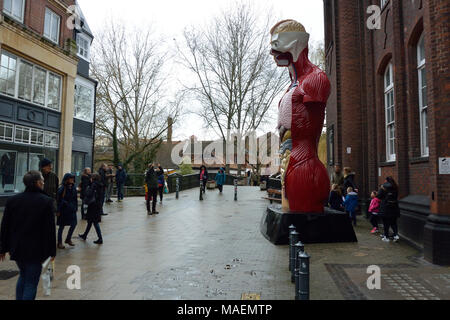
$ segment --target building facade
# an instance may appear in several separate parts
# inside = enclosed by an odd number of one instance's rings
[[[30,170],[39,170],[39,161],[45,157],[53,160],[55,170],[60,177],[67,172],[75,172],[72,159],[76,160],[78,154],[83,154],[84,165],[92,162],[93,128],[95,113],[95,82],[89,79],[89,74],[85,72],[87,62],[83,62],[84,52],[80,47],[79,33],[93,41],[86,23],[84,28],[70,28],[67,21],[72,18],[69,8],[77,3],[73,0],[0,0],[0,166],[0,207],[8,197],[25,189],[22,180],[25,173]],[[88,88],[92,92],[86,92],[81,86]]]
[[[359,187],[362,207],[367,208],[370,192],[377,189],[384,181],[386,176],[392,176],[399,183],[401,216],[399,220],[400,235],[424,251],[424,255],[427,260],[437,264],[450,264],[450,176],[445,168],[450,159],[450,139],[449,130],[450,108],[450,30],[450,1],[424,0],[324,0],[326,67],[332,86],[332,90],[327,109],[327,127],[328,167],[330,172],[336,163],[351,167],[356,173],[356,183]]]

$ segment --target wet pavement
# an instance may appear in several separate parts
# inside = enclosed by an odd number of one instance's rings
[[[178,200],[172,195],[166,195],[162,205],[156,205],[160,215],[147,216],[144,198],[126,198],[124,202],[105,205],[108,216],[104,217],[101,226],[105,243],[101,246],[95,245],[96,235],[93,227],[86,243],[74,236],[75,247],[59,250],[55,265],[55,276],[50,297],[45,297],[40,283],[37,299],[117,299],[136,300],[147,299],[226,300],[255,299],[294,300],[294,286],[290,281],[287,246],[274,246],[261,235],[259,226],[262,215],[268,204],[259,188],[239,187],[238,202],[234,201],[233,187],[225,186],[223,196],[216,191],[208,190],[202,202],[198,200],[198,189],[181,192]],[[311,299],[450,299],[450,268],[434,266],[424,261],[421,253],[404,242],[394,243],[383,243],[378,236],[369,234],[370,225],[361,215],[356,230],[359,243],[306,245],[306,250],[311,256]],[[9,261],[0,264],[0,299],[14,299],[17,266]],[[381,270],[381,290],[367,290],[367,266],[378,265]],[[81,290],[68,290],[66,283],[70,276],[65,270],[72,265],[79,266],[81,271]],[[86,224],[81,220],[74,235],[83,232]]]

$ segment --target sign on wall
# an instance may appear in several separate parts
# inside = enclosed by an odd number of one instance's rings
[[[439,174],[450,174],[450,157],[445,157],[447,158],[439,158]]]

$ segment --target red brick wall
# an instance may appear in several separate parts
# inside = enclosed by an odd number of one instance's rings
[[[448,18],[450,14],[450,3],[446,1],[396,1],[390,0],[382,12],[382,30],[369,30],[365,25],[368,15],[358,16],[358,9],[365,14],[367,6],[380,1],[363,0],[359,9],[356,1],[347,1],[325,0],[325,7],[328,1],[332,7],[337,6],[338,10],[330,10],[332,18],[326,20],[326,39],[333,39],[336,54],[332,54],[330,79],[333,87],[327,110],[327,124],[334,124],[336,140],[340,137],[342,144],[335,140],[335,145],[339,146],[342,157],[335,159],[345,165],[353,166],[357,172],[364,169],[367,164],[366,179],[362,179],[366,190],[374,189],[382,182],[386,176],[391,175],[399,182],[401,197],[411,194],[431,196],[434,191],[435,200],[432,204],[432,212],[450,213],[450,176],[438,175],[438,157],[450,156],[450,139],[449,135],[450,77],[449,67],[450,63],[450,36]],[[430,158],[421,158],[418,95],[416,45],[423,30],[425,34],[428,100]],[[385,164],[386,158],[384,93],[383,77],[386,65],[393,62],[394,72],[396,119],[396,161],[392,164]],[[347,146],[352,146],[352,153],[349,157],[345,151]],[[330,34],[329,21],[334,21]],[[362,78],[360,70],[363,65]]]

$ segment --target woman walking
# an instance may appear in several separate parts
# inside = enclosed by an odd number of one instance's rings
[[[379,215],[382,217],[384,228],[384,235],[382,239],[383,241],[388,242],[390,241],[389,233],[389,229],[392,228],[393,232],[393,241],[396,242],[399,240],[398,231],[397,220],[400,215],[400,211],[398,203],[398,186],[394,179],[390,176],[386,178],[385,183],[381,187],[377,194],[377,198],[381,200],[379,211]]]
[[[96,244],[103,244],[103,240],[101,230],[99,224],[101,221],[101,213],[102,201],[104,194],[104,186],[102,182],[102,177],[98,174],[92,174],[92,182],[91,186],[87,190],[85,196],[85,201],[88,205],[88,208],[86,217],[88,223],[84,234],[79,234],[79,237],[85,241],[93,224],[99,239],[93,242]]]
[[[66,249],[62,242],[62,237],[65,225],[70,227],[66,238],[65,243],[70,246],[74,246],[71,240],[71,238],[77,224],[77,217],[76,215],[78,207],[77,191],[74,185],[75,181],[75,176],[70,173],[66,173],[63,178],[62,185],[58,188],[56,198],[57,196],[57,225],[59,226],[58,233],[58,243],[57,247],[60,249]]]
[[[86,167],[83,171],[81,179],[80,188],[80,198],[82,201],[81,210],[82,220],[86,220],[85,206],[87,206],[87,205],[84,200],[84,199],[87,189],[91,184],[91,169]]]
[[[164,171],[162,167],[158,164],[158,170],[157,172],[158,176],[157,180],[158,184],[158,191],[160,199],[160,204],[162,204],[163,199],[163,195],[164,191],[165,183]]]
[[[219,172],[217,173],[215,178],[218,188],[221,194],[223,191],[223,185],[225,184],[226,178],[225,170],[224,168],[220,168]]]
[[[199,178],[202,184],[202,192],[205,193],[207,181],[208,181],[208,173],[207,169],[203,164],[200,168],[200,176]]]

